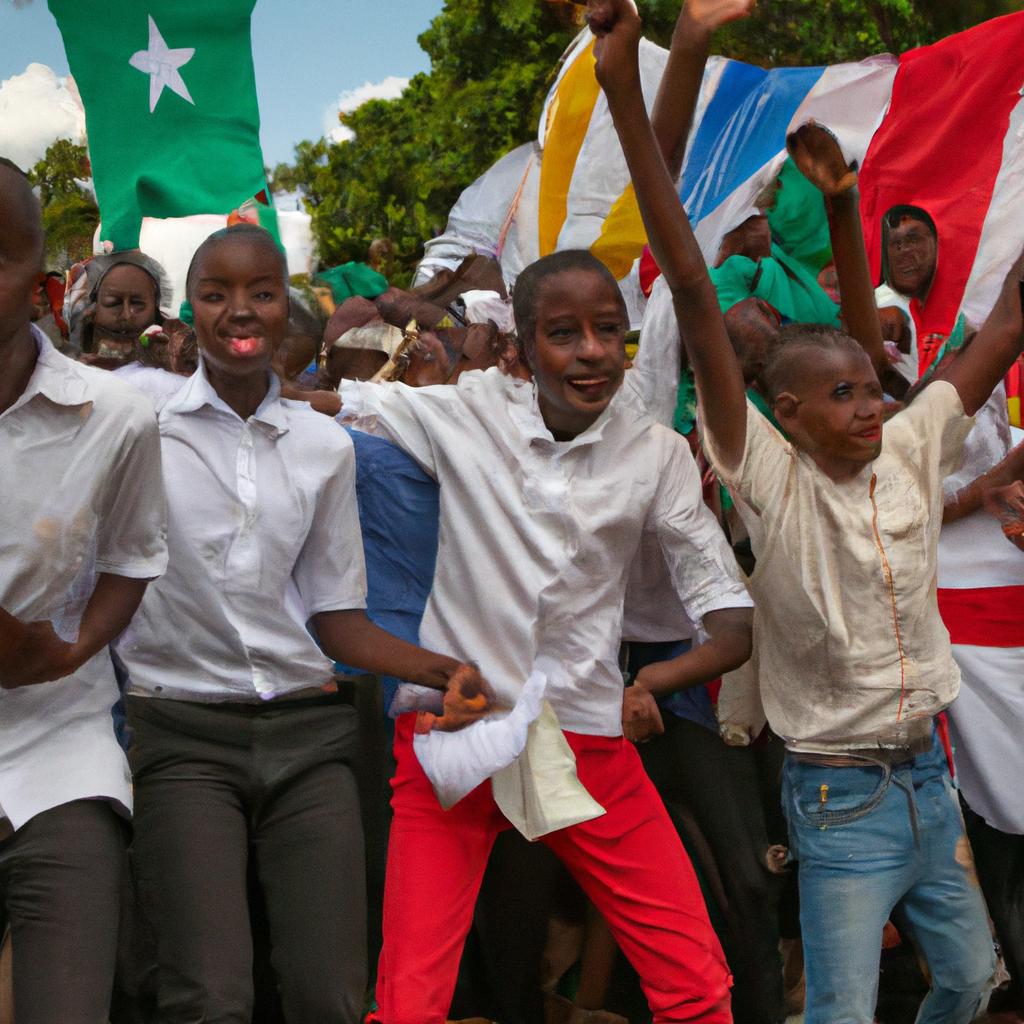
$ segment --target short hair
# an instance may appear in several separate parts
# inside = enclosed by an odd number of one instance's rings
[[[888,209],[883,216],[883,222],[887,239],[888,232],[897,228],[904,219],[912,219],[924,223],[933,237],[937,239],[937,229],[934,221],[930,214],[921,207],[909,204],[898,204]]]
[[[8,158],[0,155],[0,166],[5,167],[15,172],[23,178],[28,180],[28,174],[18,165]]]
[[[791,323],[781,328],[774,343],[770,346],[764,371],[761,376],[770,401],[774,401],[782,392],[790,389],[801,373],[805,358],[810,351],[865,355],[864,351],[857,341],[839,329],[825,325],[805,323]]]
[[[191,301],[193,294],[194,278],[199,262],[206,251],[224,239],[241,239],[248,238],[258,243],[272,245],[278,255],[281,267],[283,284],[288,285],[288,272],[286,256],[273,236],[264,228],[258,225],[246,222],[238,224],[219,229],[208,236],[195,250],[186,275],[186,298]]]
[[[517,277],[512,294],[513,312],[518,339],[521,349],[533,344],[537,306],[540,294],[547,279],[560,273],[579,270],[598,274],[612,286],[625,314],[626,306],[616,279],[604,263],[587,250],[563,250],[541,258],[528,266]]]

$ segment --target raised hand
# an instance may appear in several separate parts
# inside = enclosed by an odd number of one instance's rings
[[[587,22],[596,39],[594,50],[596,65],[595,71],[599,83],[606,92],[629,88],[639,81],[638,49],[641,32],[640,18],[633,0],[589,0],[587,7]]]
[[[687,20],[697,27],[710,34],[724,25],[748,16],[756,4],[756,0],[687,0],[681,12],[680,21]]]
[[[802,174],[826,196],[834,197],[848,190],[857,183],[857,174],[846,162],[836,137],[828,128],[811,120],[787,136],[787,149]]]

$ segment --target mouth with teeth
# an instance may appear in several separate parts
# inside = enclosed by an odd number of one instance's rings
[[[567,383],[573,390],[583,397],[591,400],[604,397],[609,383],[609,378],[605,376],[567,378]]]
[[[260,343],[260,339],[252,336],[245,337],[232,337],[229,341],[229,346],[232,352],[237,355],[244,356],[252,355],[258,350]]]

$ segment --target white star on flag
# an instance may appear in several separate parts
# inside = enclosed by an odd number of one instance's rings
[[[154,111],[163,89],[167,87],[185,100],[194,105],[187,87],[178,70],[192,58],[195,52],[194,48],[169,49],[154,21],[153,17],[148,15],[149,39],[148,49],[138,51],[132,55],[129,62],[131,66],[144,73],[150,75],[150,113]]]

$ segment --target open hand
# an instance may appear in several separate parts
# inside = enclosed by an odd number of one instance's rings
[[[626,739],[634,743],[643,743],[655,735],[664,734],[664,726],[658,706],[652,694],[638,684],[624,688],[623,694],[622,719],[623,733]]]
[[[829,129],[813,120],[809,121],[787,136],[787,149],[802,174],[826,196],[837,196],[856,184],[857,174],[846,162],[837,139]]]
[[[6,635],[0,666],[0,688],[10,689],[52,681],[62,678],[74,670],[73,646],[58,637],[49,620],[20,623],[16,635],[12,635],[10,643]]]
[[[455,731],[475,722],[492,710],[489,687],[477,668],[469,664],[462,664],[449,677],[443,700],[443,712],[440,717],[426,711],[418,714],[415,729],[417,733],[426,733],[436,729],[443,731]]]
[[[628,87],[639,82],[638,50],[641,33],[641,23],[634,0],[589,0],[587,7],[587,22],[596,39],[594,50],[596,65],[595,71],[599,83],[606,92]]]
[[[680,16],[680,23],[685,19],[704,32],[710,34],[724,25],[748,16],[756,4],[756,0],[686,0]]]

